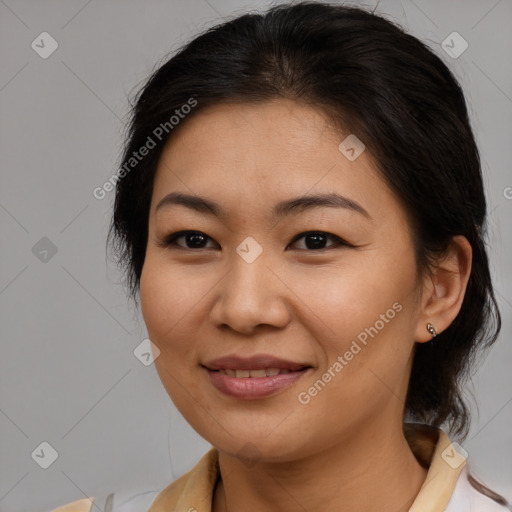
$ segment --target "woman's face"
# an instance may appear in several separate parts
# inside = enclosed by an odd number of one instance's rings
[[[341,136],[318,110],[285,99],[258,104],[226,104],[205,108],[179,126],[164,150],[156,173],[150,211],[147,250],[140,284],[141,306],[150,339],[161,351],[155,362],[160,378],[174,403],[192,427],[214,446],[228,454],[283,461],[324,450],[364,429],[382,432],[384,426],[401,426],[414,340],[425,330],[411,234],[406,213],[377,172],[367,151],[350,150],[352,138],[339,148],[349,132]],[[173,192],[216,203],[215,213],[206,206],[179,204],[167,196]],[[299,198],[332,194],[343,196],[329,205]],[[181,230],[200,233],[179,236],[168,246],[163,245],[168,236]],[[233,356],[241,360],[214,363],[218,359]]]

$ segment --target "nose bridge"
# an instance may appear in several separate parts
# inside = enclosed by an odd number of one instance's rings
[[[216,309],[216,320],[220,323],[229,325],[234,329],[241,331],[250,331],[260,324],[268,324],[283,327],[288,321],[288,312],[283,294],[286,288],[270,269],[271,265],[269,255],[257,249],[253,241],[249,240],[239,245],[231,259],[231,269],[222,281]]]
[[[267,267],[268,261],[268,254],[263,255],[263,253],[255,257],[251,252],[255,250],[249,246],[249,249],[245,255],[239,253],[247,249],[247,245],[240,245],[237,249],[236,253],[232,257],[232,268],[229,279],[232,283],[233,287],[229,289],[230,296],[250,297],[253,299],[262,299],[261,294],[265,292],[265,287],[273,286],[267,282],[272,274]]]

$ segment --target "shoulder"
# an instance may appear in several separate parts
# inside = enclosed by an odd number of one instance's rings
[[[211,505],[215,486],[219,476],[218,453],[216,449],[212,447],[199,461],[190,471],[186,473],[163,489],[158,495],[152,504],[148,512],[169,512],[176,509],[191,510],[201,509],[202,510],[211,510]]]
[[[108,494],[107,496],[100,496],[85,498],[66,503],[48,512],[92,512],[99,510],[106,512],[147,512],[152,503],[159,493],[159,491],[151,490],[144,490],[146,491],[132,492],[122,491]]]
[[[451,498],[444,512],[466,512],[470,511],[487,512],[505,512],[512,509],[506,505],[506,500],[480,483],[471,476],[468,466],[465,466],[458,479]]]
[[[169,511],[174,510],[175,506],[179,499],[183,494],[189,482],[191,473],[193,471],[189,471],[165,487],[155,498],[151,505],[149,512],[160,512],[168,509]]]
[[[216,481],[219,475],[218,458],[218,452],[212,447],[191,470],[184,474],[160,491],[148,490],[138,492],[130,491],[112,493],[107,496],[89,497],[70,502],[48,512],[94,512],[98,510],[105,512],[170,512],[179,503],[189,503],[186,509],[193,508],[190,504],[195,504],[197,509],[210,506]]]

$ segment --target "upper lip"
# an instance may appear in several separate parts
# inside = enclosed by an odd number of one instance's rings
[[[235,355],[230,355],[208,361],[202,365],[211,370],[227,369],[238,370],[256,370],[269,368],[288,369],[291,371],[295,371],[311,367],[309,365],[290,361],[265,354],[260,354],[247,357],[242,357]]]

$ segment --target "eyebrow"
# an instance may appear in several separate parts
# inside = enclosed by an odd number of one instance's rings
[[[282,201],[276,204],[272,213],[273,217],[284,217],[289,215],[301,213],[315,208],[328,207],[342,208],[354,211],[362,215],[372,221],[370,214],[358,203],[351,199],[336,193],[328,193],[326,194],[317,194],[304,196]],[[171,205],[181,205],[201,213],[218,217],[226,217],[227,213],[220,204],[210,199],[178,192],[172,192],[160,200],[157,205],[155,211],[158,212],[161,208]]]

